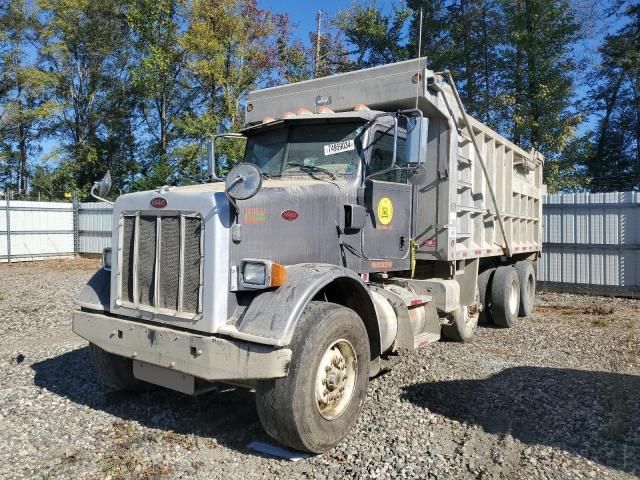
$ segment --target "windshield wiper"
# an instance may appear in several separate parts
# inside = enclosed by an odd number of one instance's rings
[[[287,167],[291,166],[298,167],[302,171],[306,173],[318,172],[322,172],[330,176],[331,179],[335,181],[336,177],[330,170],[314,165],[308,165],[296,162],[288,162]]]

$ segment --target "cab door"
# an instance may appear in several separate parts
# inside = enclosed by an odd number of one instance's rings
[[[368,211],[367,221],[362,232],[362,252],[365,259],[374,264],[371,270],[395,270],[409,268],[412,191],[412,187],[407,181],[408,175],[406,170],[393,170],[372,176],[365,184],[365,204]],[[372,133],[372,142],[369,148],[370,152],[367,170],[369,174],[384,170],[391,165],[393,154],[393,131],[380,125]],[[399,129],[397,140],[396,164],[399,168],[408,166],[406,138],[406,132]]]

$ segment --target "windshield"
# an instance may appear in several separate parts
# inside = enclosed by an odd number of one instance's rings
[[[356,172],[360,159],[361,145],[359,135],[363,123],[352,123],[299,125],[269,130],[250,136],[247,141],[244,161],[255,164],[260,167],[264,174],[272,177],[307,174],[313,176],[322,175],[332,177],[348,175]]]

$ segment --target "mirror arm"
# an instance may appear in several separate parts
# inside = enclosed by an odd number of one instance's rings
[[[90,192],[90,195],[94,198],[98,200],[113,206],[115,202],[112,202],[101,197],[97,194],[95,192],[96,188],[99,186],[99,182],[95,182]]]
[[[208,179],[208,183],[212,183],[216,181],[224,181],[224,179],[216,175],[215,170],[215,140],[219,138],[229,137],[232,138],[246,138],[244,134],[238,133],[223,133],[221,134],[212,135],[210,143],[211,146],[208,152],[207,159],[208,166],[209,172]]]

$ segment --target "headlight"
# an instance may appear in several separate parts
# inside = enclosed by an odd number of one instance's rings
[[[103,249],[102,260],[102,264],[103,268],[107,271],[111,271],[112,259],[112,249],[109,247]]]
[[[266,286],[267,282],[267,275],[266,266],[264,263],[260,263],[244,262],[243,267],[242,274],[244,283],[259,286]]]
[[[247,289],[260,289],[280,286],[285,282],[286,276],[286,270],[285,266],[268,260],[250,259],[242,260],[239,278],[241,286]]]

